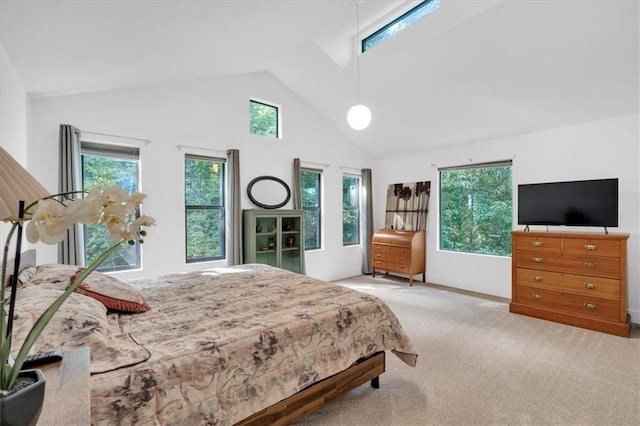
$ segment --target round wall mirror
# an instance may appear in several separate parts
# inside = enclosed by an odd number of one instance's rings
[[[288,185],[282,180],[276,177],[270,176],[260,176],[252,180],[247,187],[247,194],[252,203],[259,207],[267,209],[276,209],[284,206],[289,202],[291,195],[291,191]]]

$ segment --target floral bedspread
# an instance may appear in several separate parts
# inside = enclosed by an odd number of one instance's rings
[[[263,265],[242,265],[237,267],[215,269],[205,272],[172,275],[151,279],[129,281],[141,291],[152,310],[144,313],[120,315],[120,328],[151,354],[148,360],[137,365],[91,376],[91,415],[93,424],[201,424],[230,425],[348,367],[360,358],[384,350],[391,350],[409,365],[414,366],[417,358],[396,317],[384,303],[375,297],[311,278]]]

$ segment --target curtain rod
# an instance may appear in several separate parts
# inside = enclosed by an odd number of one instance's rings
[[[187,145],[176,145],[177,149],[182,151],[184,149],[193,149],[207,151],[225,154],[226,155],[227,154],[227,150],[222,150],[204,147],[195,146]]]
[[[343,171],[349,171],[354,172],[361,173],[361,168],[350,167],[346,166],[340,166],[340,169]]]
[[[81,130],[81,135],[90,135],[103,136],[116,138],[123,139],[131,141],[137,141],[144,142],[146,146],[152,143],[152,141],[145,139],[133,137],[123,136],[119,135],[109,134],[95,132],[85,131]]]
[[[329,164],[313,162],[305,161],[301,160],[301,164],[303,167],[307,165],[314,165],[320,167],[324,169],[328,168],[330,166]]]

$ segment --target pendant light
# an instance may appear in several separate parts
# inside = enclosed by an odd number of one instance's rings
[[[356,130],[362,130],[369,126],[372,116],[370,109],[367,106],[360,103],[360,41],[359,14],[359,3],[356,3],[357,26],[356,37],[356,57],[357,79],[357,104],[350,108],[347,115],[347,121],[350,126],[351,127]]]

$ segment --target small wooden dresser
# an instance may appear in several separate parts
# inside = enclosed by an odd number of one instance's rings
[[[629,234],[607,234],[513,231],[512,236],[512,300],[509,311],[517,313],[626,337],[630,335],[630,320],[627,310],[627,268],[626,245]]]
[[[425,282],[425,231],[407,231],[384,229],[380,229],[373,234],[372,243],[372,259],[373,277],[375,277],[376,269],[403,274],[409,276],[410,285],[413,285],[413,276],[422,273],[422,281]]]

